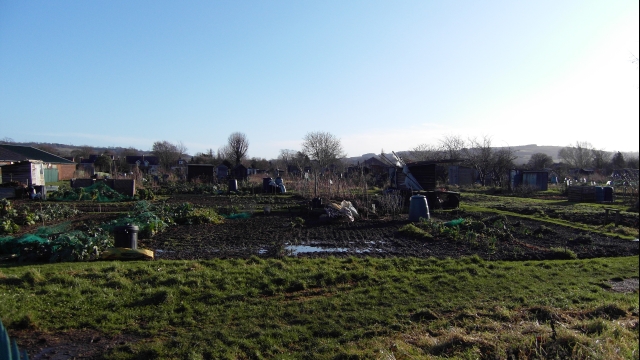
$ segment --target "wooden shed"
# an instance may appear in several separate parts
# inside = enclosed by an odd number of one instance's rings
[[[522,170],[514,169],[510,171],[510,187],[512,191],[520,186],[530,186],[535,188],[540,191],[544,191],[548,190],[549,171],[538,171]]]
[[[4,165],[2,167],[2,183],[17,182],[27,185],[40,186],[45,186],[44,164],[42,161],[30,160]]]
[[[237,180],[243,180],[247,179],[248,175],[248,171],[246,167],[241,164],[239,164],[233,168],[230,175],[233,178]]]
[[[410,171],[413,176],[424,190],[432,190],[436,188],[436,168],[437,164],[432,162],[418,162],[416,163],[411,163],[407,164]]]
[[[472,186],[476,178],[476,173],[475,169],[468,167],[457,165],[453,165],[448,167],[448,182],[450,185],[467,186]]]
[[[40,161],[44,164],[43,171],[47,182],[53,182],[70,179],[75,176],[76,166],[74,162],[67,159],[47,152],[30,146],[13,145],[5,144],[0,144],[0,164],[10,164],[27,161]]]
[[[228,177],[229,173],[229,169],[226,165],[222,164],[221,164],[216,167],[216,174],[218,178],[218,179],[222,179]]]
[[[187,180],[192,181],[196,179],[206,182],[213,182],[216,176],[216,166],[209,164],[187,164]]]

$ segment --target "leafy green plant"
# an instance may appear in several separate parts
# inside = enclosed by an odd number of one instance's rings
[[[400,233],[406,236],[417,238],[421,238],[426,240],[431,239],[433,239],[433,236],[428,232],[420,228],[413,224],[408,224],[406,225],[405,225],[399,229],[399,233]]]
[[[15,340],[11,342],[7,332],[1,320],[0,321],[0,359],[5,360],[28,360],[29,358],[26,350],[20,351]]]
[[[5,234],[12,234],[18,231],[19,231],[20,227],[15,223],[13,219],[8,219],[6,218],[0,221],[0,233]]]
[[[136,192],[135,198],[139,200],[153,200],[155,199],[155,195],[151,189],[147,189],[143,188],[142,189],[138,189]]]

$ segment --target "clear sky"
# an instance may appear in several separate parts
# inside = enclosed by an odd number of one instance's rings
[[[407,150],[421,143],[435,144],[445,135],[458,135],[464,138],[491,136],[495,146],[535,144],[564,146],[586,140],[596,147],[613,151],[639,151],[639,66],[631,60],[638,55],[638,0],[496,1],[228,1],[111,1],[32,1],[0,0],[0,138],[79,145],[134,147],[149,151],[154,141],[183,142],[190,154],[223,146],[231,132],[244,132],[250,141],[249,156],[275,158],[281,149],[299,150],[304,135],[311,131],[328,131],[340,138],[349,157],[384,150]]]

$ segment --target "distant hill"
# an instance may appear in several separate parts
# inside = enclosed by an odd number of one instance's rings
[[[517,157],[514,164],[519,165],[528,162],[532,154],[539,153],[543,153],[553,158],[555,162],[559,162],[558,151],[565,146],[546,146],[548,145],[539,146],[535,144],[528,144],[530,145],[511,146]],[[77,146],[65,144],[55,143],[21,142],[12,142],[10,144],[36,147],[60,156],[71,156],[74,150],[77,150],[88,145]],[[347,162],[355,164],[366,160],[372,157],[379,158],[379,154],[371,153],[367,153],[360,156],[349,157],[345,159]],[[118,154],[128,148],[120,147],[92,147],[97,155],[106,151]],[[410,150],[403,150],[395,151],[400,157],[410,159]],[[147,155],[152,153],[150,151],[137,150],[140,155]],[[637,157],[639,156],[639,152],[623,153]],[[392,160],[391,151],[387,151],[388,158]]]
[[[536,153],[543,153],[553,158],[554,162],[560,162],[558,155],[559,150],[566,146],[549,146],[547,145],[539,146],[535,144],[528,144],[530,145],[511,146],[511,148],[515,153],[518,158],[514,161],[517,166],[528,162],[532,155]],[[360,156],[347,158],[346,160],[351,163],[362,162],[372,157],[379,158],[378,154],[368,153]],[[409,157],[409,153],[408,149],[403,151],[395,151],[400,157]],[[632,152],[630,153],[624,153],[625,155],[629,154],[638,157],[639,153],[637,152]],[[392,154],[390,150],[388,154]]]
[[[55,143],[24,142],[11,142],[10,144],[14,145],[29,146],[37,148],[54,154],[60,156],[72,156],[74,150],[78,150],[84,147],[90,146],[93,149],[95,154],[101,154],[107,151],[117,154],[129,148],[117,147],[96,147],[88,145],[84,145],[78,146],[65,144]],[[152,153],[148,151],[137,150],[140,155],[146,155]]]

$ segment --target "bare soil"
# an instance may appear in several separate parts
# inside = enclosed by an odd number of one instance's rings
[[[567,255],[557,252],[558,248],[574,251],[578,258],[629,256],[639,255],[639,243],[592,233],[586,233],[567,227],[513,217],[506,217],[505,225],[510,235],[488,240],[462,240],[454,241],[444,236],[436,236],[429,241],[401,234],[400,228],[409,223],[407,215],[401,215],[395,218],[371,216],[367,218],[357,218],[353,223],[345,219],[325,220],[319,216],[321,209],[310,212],[300,207],[300,200],[291,199],[273,206],[279,209],[268,214],[258,211],[248,219],[227,220],[221,225],[204,224],[172,227],[150,239],[139,239],[138,246],[154,250],[157,259],[199,259],[296,256],[313,258],[330,256],[343,257],[353,256],[360,257],[417,257],[456,258],[473,255],[489,260],[538,260],[563,258]],[[188,202],[209,206],[230,206],[234,200],[223,197],[184,196],[172,197],[169,202]],[[454,212],[439,212],[432,215],[432,219],[445,221],[461,217],[471,217],[481,221],[488,214],[458,214]],[[245,207],[263,208],[263,204],[255,203]],[[305,219],[301,227],[297,218]],[[243,207],[236,201],[235,206]]]
[[[563,226],[516,217],[506,217],[503,222],[508,231],[504,231],[493,239],[466,239],[455,241],[445,236],[436,235],[430,240],[408,236],[398,230],[409,222],[406,214],[393,217],[372,214],[358,218],[352,223],[345,219],[329,220],[319,216],[325,212],[321,209],[309,209],[306,202],[300,198],[282,197],[252,197],[190,195],[175,195],[166,200],[169,204],[189,202],[195,205],[217,208],[221,212],[241,211],[251,213],[248,219],[228,219],[222,224],[216,225],[210,224],[171,226],[165,231],[150,238],[138,240],[138,247],[154,250],[156,259],[176,260],[181,259],[247,258],[253,256],[269,258],[287,256],[307,257],[312,258],[332,256],[339,257],[414,257],[457,258],[473,255],[477,255],[486,260],[537,260],[567,258],[558,249],[570,250],[580,258],[632,256],[640,254],[640,247],[638,242],[586,232]],[[60,220],[72,222],[72,227],[80,229],[112,220],[126,213],[133,205],[129,203],[97,204],[91,203],[79,203],[74,205],[84,212],[72,219]],[[445,221],[463,217],[484,222],[490,214],[470,213],[449,211],[431,213],[431,219]],[[19,234],[35,231],[40,224],[29,227],[23,227]],[[40,207],[38,202],[18,201],[20,205]],[[268,215],[262,210],[268,206],[271,211]]]

